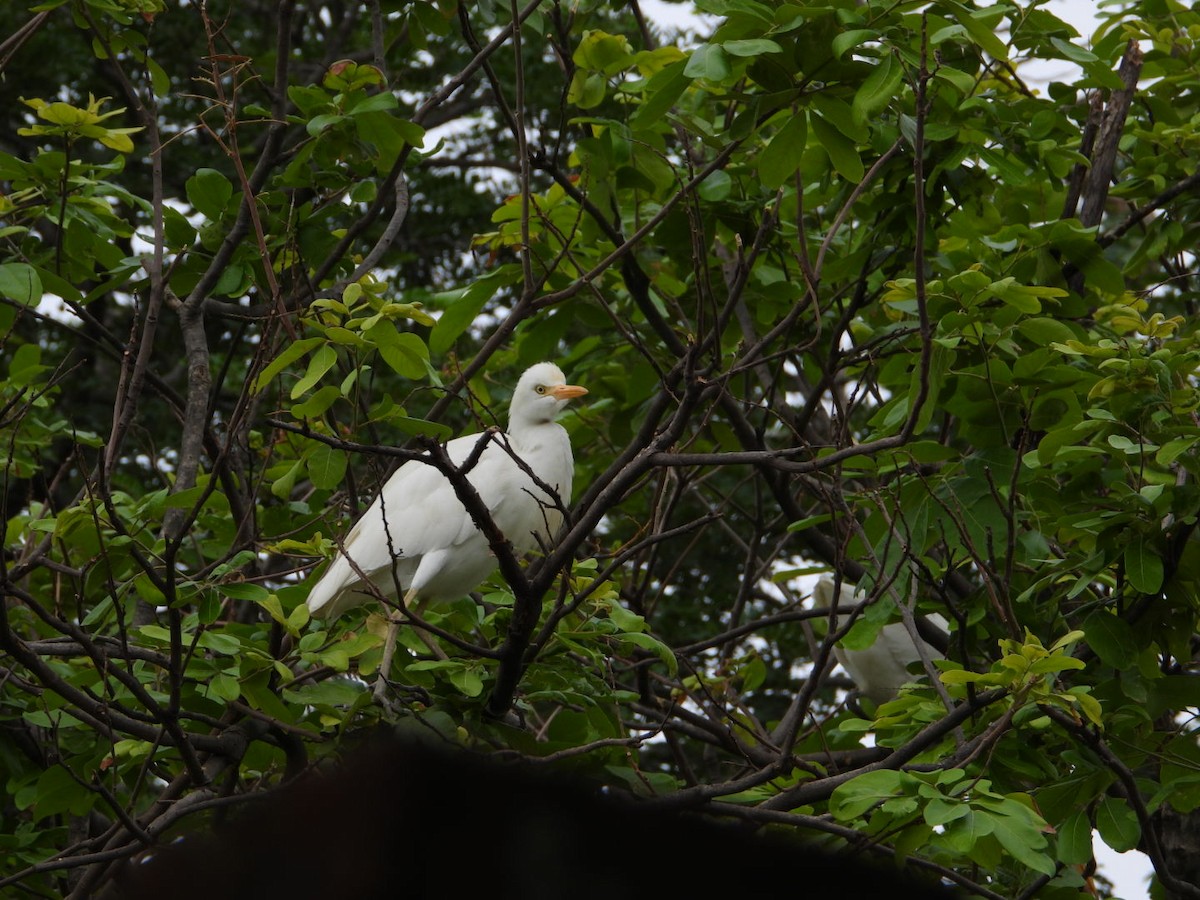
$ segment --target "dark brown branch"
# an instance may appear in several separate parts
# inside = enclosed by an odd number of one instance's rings
[[[1200,188],[1200,170],[1166,189],[1150,201],[1133,211],[1116,227],[1098,238],[1101,247],[1109,246],[1141,222],[1154,211],[1163,207],[1178,197],[1188,195]]]
[[[1117,152],[1128,112],[1142,67],[1143,56],[1137,41],[1131,40],[1128,44],[1118,72],[1124,87],[1112,91],[1107,103],[1097,131],[1091,165],[1081,188],[1082,208],[1078,219],[1085,227],[1092,227],[1100,224],[1110,185],[1113,179]]]

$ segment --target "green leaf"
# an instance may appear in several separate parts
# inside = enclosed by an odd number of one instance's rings
[[[660,122],[691,83],[693,79],[684,71],[691,60],[679,60],[662,69],[649,79],[643,92],[643,101],[629,121],[630,127],[636,130],[651,127]]]
[[[465,666],[450,669],[447,673],[450,682],[467,697],[478,697],[483,691],[483,681],[473,667]]]
[[[340,114],[331,114],[327,113],[315,116],[308,121],[306,125],[306,130],[309,135],[313,137],[317,137],[325,130],[336,124],[347,120],[347,116]]]
[[[341,671],[346,671],[349,667],[350,661],[361,656],[368,651],[381,646],[382,638],[370,631],[364,630],[338,642],[337,644],[321,653],[321,659]]]
[[[298,340],[285,348],[258,376],[254,381],[253,390],[256,393],[260,392],[271,380],[293,362],[297,360],[310,350],[325,343],[324,339],[319,337]]]
[[[770,190],[776,190],[798,170],[806,145],[807,138],[806,115],[800,111],[789,119],[759,155],[758,161],[759,181]]]
[[[464,333],[487,303],[499,290],[520,280],[521,272],[519,265],[507,264],[485,275],[466,287],[436,295],[433,299],[435,305],[446,307],[430,334],[429,349],[435,354],[440,355],[446,352],[460,335]]]
[[[835,58],[841,58],[847,50],[860,45],[865,42],[877,39],[880,33],[874,29],[856,29],[839,33],[831,43],[832,52]]]
[[[987,291],[1000,299],[1005,303],[1026,314],[1035,314],[1041,311],[1041,303],[1035,291],[1029,289],[1015,282],[1011,276],[988,284]]]
[[[993,814],[993,834],[1003,847],[1017,860],[1032,870],[1051,876],[1055,874],[1057,868],[1054,860],[1042,850],[1047,846],[1047,839],[1038,826],[1033,813],[1029,811],[1028,815]],[[1021,806],[1013,802],[1007,809]]]
[[[1070,815],[1057,829],[1057,859],[1067,865],[1084,865],[1092,859],[1093,850],[1092,841],[1092,827],[1085,812],[1081,810]]]
[[[46,817],[66,812],[74,816],[82,815],[90,808],[93,796],[87,788],[79,783],[62,764],[49,766],[39,777],[33,803],[36,822]]]
[[[683,74],[690,78],[702,78],[715,82],[720,82],[732,75],[732,69],[727,55],[722,47],[716,44],[705,44],[696,48],[692,53],[685,66]]]
[[[254,603],[268,610],[274,619],[282,623],[284,619],[281,605],[278,596],[261,585],[247,582],[234,582],[221,585],[219,590],[222,594],[231,598]]]
[[[164,508],[191,509],[205,494],[208,489],[206,485],[200,484],[187,489],[178,491],[169,495],[164,504]]]
[[[417,148],[423,143],[423,130],[418,126],[396,115],[377,111],[353,116],[356,135],[363,143],[375,148],[374,160],[376,172],[383,176],[388,172],[407,143]]]
[[[772,40],[766,39],[743,39],[722,42],[720,46],[724,48],[725,52],[731,55],[741,57],[756,57],[764,54],[779,53],[784,52],[779,44]]]
[[[326,385],[317,390],[304,401],[293,405],[290,410],[293,417],[300,420],[307,419],[318,419],[335,402],[343,396],[343,392],[337,387],[330,385]]]
[[[214,624],[221,613],[222,606],[220,598],[215,591],[205,591],[200,594],[199,600],[195,606],[198,621],[201,625],[208,626]]]
[[[1085,686],[1077,686],[1070,689],[1067,693],[1071,696],[1088,720],[1098,727],[1103,727],[1103,708],[1098,700],[1090,694]]]
[[[666,666],[670,675],[675,676],[678,671],[678,662],[672,650],[664,643],[649,634],[643,632],[623,633],[613,638],[622,644],[634,646],[654,653]]]
[[[327,344],[318,348],[311,358],[305,375],[297,381],[290,391],[290,398],[294,400],[305,394],[333,367],[337,360],[337,352]]]
[[[607,82],[603,75],[581,69],[577,69],[570,84],[567,95],[567,102],[583,110],[592,109],[600,105],[605,98]]]
[[[308,608],[304,603],[299,603],[292,611],[282,623],[293,634],[298,634],[300,629],[307,625],[311,618]],[[271,604],[263,604],[274,617],[274,613]],[[277,596],[273,594],[270,599],[278,601]]]
[[[579,68],[609,75],[614,74],[632,63],[633,56],[629,42],[623,35],[610,34],[600,30],[591,30],[584,32],[579,44],[572,56],[572,60]]]
[[[893,770],[877,770],[860,775],[838,786],[830,797],[829,806],[830,814],[841,821],[849,821],[859,817],[881,802],[907,793],[907,788],[914,786],[915,780],[912,776]]]
[[[378,352],[391,369],[403,377],[415,380],[422,379],[428,374],[429,349],[421,338],[411,332],[398,332],[390,323],[381,323],[370,330],[366,335],[372,339],[378,339]],[[381,339],[385,334],[387,339]]]
[[[945,832],[945,836],[950,846],[957,851],[974,857],[978,844],[993,832],[993,817],[978,812],[971,808],[967,814],[949,824]]]
[[[385,91],[368,96],[345,109],[346,113],[350,115],[359,115],[371,112],[385,112],[398,107],[398,102],[394,94]]]
[[[171,644],[171,634],[169,630],[159,625],[145,625],[135,629],[141,636],[153,642],[157,642],[167,645]]]
[[[1117,616],[1105,610],[1097,610],[1087,617],[1083,624],[1085,639],[1090,647],[1105,664],[1120,669],[1131,666],[1135,663],[1139,650],[1129,625]]]
[[[806,517],[791,523],[787,527],[788,532],[792,533],[802,531],[812,527],[832,520],[833,516],[827,513]]]
[[[1136,444],[1133,440],[1123,435],[1117,434],[1112,434],[1107,437],[1106,441],[1110,446],[1119,451],[1126,453],[1135,454],[1140,453],[1140,444]]]
[[[1162,586],[1164,574],[1164,568],[1162,558],[1145,535],[1137,534],[1126,547],[1123,556],[1126,576],[1132,586],[1140,593],[1153,595],[1158,593]]]
[[[307,457],[306,466],[310,480],[317,489],[330,490],[340,485],[344,477],[347,466],[346,454],[342,451],[323,443],[317,443]]]
[[[948,65],[942,65],[937,67],[933,77],[947,82],[965,97],[971,94],[975,87],[975,79],[973,75]],[[958,26],[954,26],[957,30]]]
[[[225,268],[212,291],[213,295],[235,297],[244,295],[248,290],[251,283],[250,275],[240,264],[230,264]]]
[[[968,804],[940,797],[932,800],[926,805],[923,814],[926,823],[934,827],[940,826],[966,816],[971,812]]]
[[[945,4],[953,16],[964,28],[973,42],[995,59],[999,61],[1007,61],[1007,48],[990,25],[975,16],[972,11],[952,0],[948,0]]]
[[[152,89],[156,97],[167,97],[171,92],[171,86],[169,77],[161,65],[148,55],[144,58],[150,75]]]
[[[237,656],[243,652],[244,648],[242,642],[234,635],[217,631],[205,631],[200,636],[197,642],[199,646],[219,654],[230,656]]]
[[[197,236],[197,231],[181,212],[172,207],[168,206],[163,208],[164,218],[164,233],[168,246],[172,248],[182,248],[194,242]]]
[[[1101,799],[1096,812],[1096,827],[1105,843],[1114,850],[1122,853],[1136,848],[1141,837],[1141,828],[1136,815],[1125,802],[1118,798],[1105,796]]]
[[[241,692],[247,703],[254,708],[264,712],[276,719],[285,722],[294,721],[295,715],[272,689],[270,683],[271,671],[262,671],[241,681]],[[284,673],[280,673],[280,677],[291,678],[291,672],[284,667]]]
[[[647,626],[644,617],[629,610],[614,598],[610,598],[605,601],[608,611],[608,617],[620,631],[628,633],[640,633],[645,631]]]
[[[718,202],[727,198],[732,190],[733,180],[728,173],[721,170],[716,170],[708,175],[698,188],[697,192],[702,199],[711,202]]]
[[[1009,678],[1000,672],[977,673],[972,671],[959,669],[954,669],[940,673],[940,679],[946,686],[973,683],[1002,685],[1008,682]]]
[[[1039,443],[1036,453],[1038,463],[1043,466],[1047,466],[1051,464],[1061,449],[1073,445],[1080,440],[1080,435],[1072,428],[1062,428],[1047,433]]]
[[[195,209],[214,222],[220,219],[233,193],[232,185],[226,177],[215,169],[207,168],[200,168],[185,182],[185,189],[188,200]]]
[[[17,262],[0,264],[0,295],[27,306],[37,306],[43,295],[42,282],[36,270],[29,264]]]
[[[301,706],[321,706],[326,707],[351,706],[367,693],[359,684],[343,679],[328,679],[314,684],[306,684],[294,689],[287,689],[282,692],[284,699],[290,703]]]
[[[1028,674],[1048,674],[1071,670],[1077,670],[1086,668],[1085,662],[1077,658],[1060,654],[1057,654],[1034,661],[1028,668]]]
[[[892,99],[903,80],[903,67],[895,56],[888,55],[875,67],[856,92],[852,104],[852,108],[855,118],[864,121],[887,105]]]
[[[406,667],[406,672],[410,673],[423,672],[436,672],[446,677],[460,692],[470,697],[476,697],[482,692],[483,682],[475,666],[469,663],[456,659],[445,660],[424,660],[413,663]]]
[[[812,117],[812,124],[815,135],[829,157],[834,167],[842,177],[855,184],[861,182],[865,172],[863,164],[855,146],[843,133],[818,114]]]
[[[1056,48],[1068,59],[1081,65],[1085,65],[1098,62],[1099,58],[1091,52],[1083,48],[1070,43],[1058,37],[1051,37],[1050,42]]]
[[[241,689],[239,681],[236,677],[223,673],[219,673],[209,682],[207,696],[217,698],[229,702],[238,700],[241,695]]]
[[[1063,343],[1076,339],[1075,333],[1065,323],[1055,319],[1044,317],[1034,317],[1021,320],[1017,325],[1018,332],[1028,338],[1035,344],[1039,346],[1050,346],[1054,341]]]
[[[751,692],[756,690],[764,684],[768,673],[767,665],[760,656],[754,655],[739,671],[742,681],[742,692]]]
[[[40,374],[50,368],[41,364],[42,348],[35,344],[22,344],[13,351],[9,361],[8,369],[9,381],[12,386],[19,387],[25,387],[37,381]]]
[[[871,133],[868,125],[856,117],[851,106],[834,96],[826,93],[817,93],[811,97],[812,107],[819,116],[853,143],[865,143],[870,139]]]
[[[1155,454],[1155,461],[1161,466],[1169,466],[1181,455],[1192,448],[1200,439],[1193,437],[1174,438],[1166,442]]]

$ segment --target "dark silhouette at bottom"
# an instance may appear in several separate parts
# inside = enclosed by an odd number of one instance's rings
[[[389,741],[363,748],[329,770],[308,775],[209,830],[191,834],[130,864],[122,875],[120,895],[129,900],[309,898],[420,898],[471,897],[521,900],[698,897],[794,896],[849,900],[860,897],[925,900],[959,896],[936,881],[856,855],[830,853],[784,837],[763,835],[693,814],[656,811],[637,800],[607,792],[590,783],[526,765],[508,765],[475,754],[414,743]]]

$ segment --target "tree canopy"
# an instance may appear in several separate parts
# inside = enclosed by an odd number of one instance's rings
[[[1112,848],[1147,852],[1159,896],[1200,897],[1197,619],[1200,614],[1198,244],[1200,237],[1200,14],[1177,0],[1114,3],[1087,37],[1028,0],[702,0],[716,30],[682,41],[628,4],[582,0],[200,0],[25,0],[0,10],[0,335],[0,434],[4,447],[0,700],[0,886],[32,896],[98,896],[136,855],[340,755],[377,727],[533,758],[632,791],[649,804],[732,818],[837,849],[894,859],[977,897],[1092,897],[1093,829]],[[480,592],[423,614],[449,658],[443,660],[406,628],[386,704],[371,700],[388,610],[369,605],[330,622],[308,620],[308,581],[393,467],[455,434],[503,424],[507,396],[523,368],[546,358],[591,392],[564,418],[577,458],[569,521],[546,552],[519,561],[496,542],[500,572]],[[924,659],[914,685],[882,705],[851,698],[832,646],[866,647],[888,623],[915,631],[934,612],[951,623],[944,659]],[[864,602],[838,623],[809,596],[819,573],[858,587]],[[1025,75],[1031,60],[1060,62],[1058,80],[1034,85]]]

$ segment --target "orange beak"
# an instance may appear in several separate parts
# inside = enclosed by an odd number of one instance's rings
[[[549,389],[551,395],[560,400],[570,400],[587,394],[588,390],[583,387],[575,385],[559,385]]]

